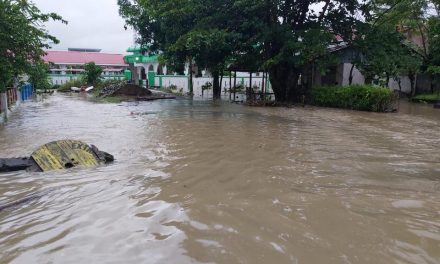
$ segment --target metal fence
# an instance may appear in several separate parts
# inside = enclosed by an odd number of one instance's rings
[[[8,88],[6,92],[7,94],[7,102],[9,107],[13,105],[17,102],[17,89],[15,88]]]
[[[21,97],[22,101],[24,101],[30,99],[33,95],[33,88],[32,84],[28,84],[24,85],[21,89]]]

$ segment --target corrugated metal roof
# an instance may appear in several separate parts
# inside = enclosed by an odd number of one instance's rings
[[[124,56],[121,54],[112,54],[106,53],[88,52],[66,51],[46,51],[47,54],[43,57],[44,62],[49,62],[57,64],[85,64],[90,62],[94,62],[99,65],[127,65],[124,61]]]

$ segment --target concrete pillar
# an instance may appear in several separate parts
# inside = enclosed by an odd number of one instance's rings
[[[22,101],[21,92],[19,88],[16,89],[17,98],[16,105],[18,106]]]
[[[6,92],[2,92],[3,93],[0,93],[1,110],[2,111],[0,111],[6,120],[8,113],[8,103],[7,96]]]
[[[132,64],[131,65],[130,63],[129,68],[132,73],[132,80],[136,85],[138,82],[139,78],[138,74],[138,70],[137,67]]]

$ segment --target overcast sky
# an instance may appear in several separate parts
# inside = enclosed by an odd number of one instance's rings
[[[125,50],[133,43],[133,34],[132,30],[124,30],[124,20],[119,16],[118,9],[117,0],[32,0],[42,12],[54,12],[62,16],[64,20],[68,21],[67,25],[57,22],[50,22],[46,24],[46,28],[49,32],[60,40],[60,44],[53,47],[54,50],[67,50],[68,47],[85,48],[97,48],[101,49],[105,52],[125,53]]]

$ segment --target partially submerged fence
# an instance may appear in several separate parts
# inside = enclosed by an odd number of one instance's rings
[[[7,88],[5,92],[0,93],[0,113],[6,113],[7,115],[7,110],[10,110],[13,106],[17,105],[20,100],[23,101],[30,99],[33,95],[34,91],[33,92],[33,87],[31,84],[27,84],[18,89],[16,88]]]
[[[33,95],[33,88],[32,84],[28,84],[24,85],[21,89],[21,99],[24,101],[30,99]]]
[[[18,96],[17,95],[17,89],[15,88],[7,88],[6,95],[7,93],[7,103],[8,107],[13,106],[17,101]]]

